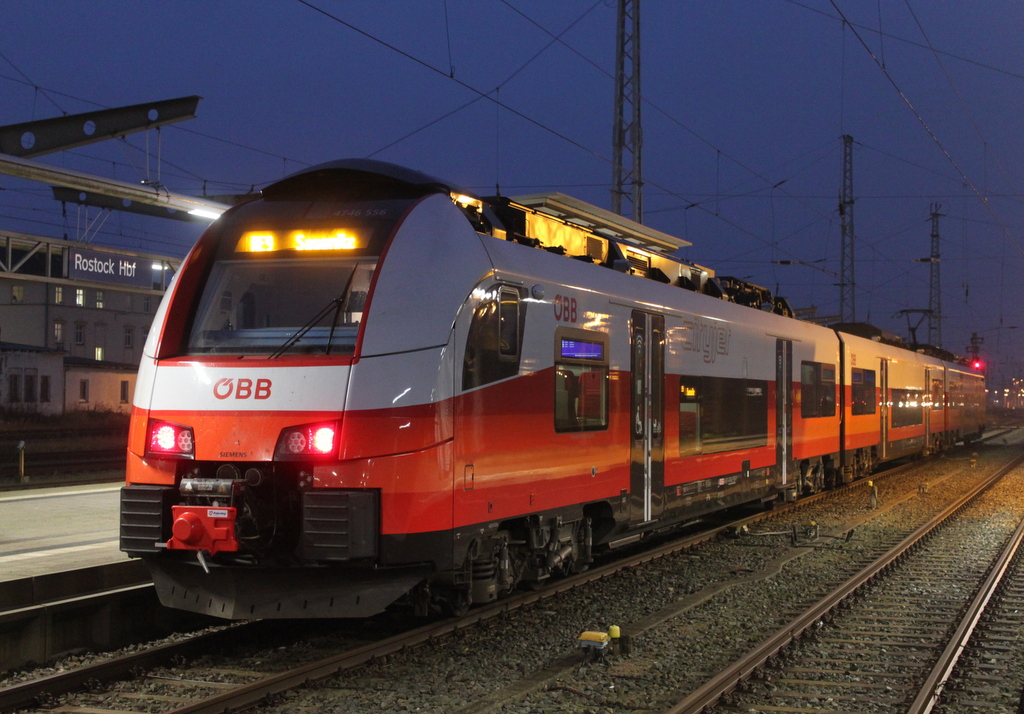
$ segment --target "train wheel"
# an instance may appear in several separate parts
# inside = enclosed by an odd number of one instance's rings
[[[463,617],[468,611],[470,604],[469,592],[464,590],[453,590],[444,603],[446,614],[455,617]]]

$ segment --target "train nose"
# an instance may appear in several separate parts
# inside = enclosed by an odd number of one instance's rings
[[[174,538],[183,543],[190,545],[196,545],[202,542],[205,531],[201,518],[193,512],[186,512],[179,515],[172,525],[172,530]]]

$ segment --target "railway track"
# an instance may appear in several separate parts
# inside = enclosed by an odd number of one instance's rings
[[[666,710],[666,714],[696,713],[717,704],[716,711],[769,712],[884,711],[929,712],[939,702],[954,666],[1019,548],[1024,531],[1024,521],[1018,521],[1010,537],[989,520],[983,494],[1024,460],[1023,454],[923,525],[696,690]]]
[[[947,714],[971,711],[1024,711],[1024,563],[1018,546],[1017,556],[1007,567],[974,631],[943,690],[944,699],[936,710]]]
[[[466,617],[416,627],[370,642],[356,637],[354,646],[345,645],[341,654],[316,659],[302,666],[275,673],[259,667],[252,669],[198,661],[184,670],[177,666],[171,674],[154,668],[157,664],[195,659],[193,655],[170,644],[147,656],[146,662],[107,663],[0,690],[0,710],[6,711],[39,703],[42,691],[52,698],[81,688],[87,681],[92,691],[74,698],[75,703],[65,702],[60,710],[67,712],[110,707],[139,711],[149,691],[165,710],[171,703],[180,705],[175,712],[218,712],[241,708],[313,681],[361,667],[383,666],[389,657],[457,637],[471,625],[510,618],[517,609],[536,607],[569,591],[595,581],[620,577],[625,570],[683,552],[731,533],[740,532],[765,521],[850,492],[865,489],[865,481],[838,491],[825,493],[772,512],[758,514],[636,554],[628,558],[558,582],[540,592],[521,593],[494,604],[472,610]],[[549,684],[553,678],[578,666],[578,654],[572,653],[547,663],[540,673],[524,678],[508,690],[498,690],[485,706],[496,708],[507,697],[515,698]],[[95,683],[115,679],[144,667],[150,672],[131,681],[122,680],[109,689]],[[907,472],[915,465],[906,465],[875,477],[876,482]],[[485,702],[478,699],[464,711],[480,711]],[[195,647],[184,642],[180,647]],[[232,634],[219,636],[230,639]]]
[[[19,479],[17,460],[8,460],[0,466],[0,490],[16,490],[24,488],[33,488],[59,486],[67,484],[79,484],[91,479],[87,475],[112,471],[123,471],[125,467],[125,448],[121,446],[112,448],[81,450],[73,452],[55,452],[33,453],[26,457],[24,471],[26,478],[24,482]],[[119,480],[103,477],[94,480],[100,481]]]

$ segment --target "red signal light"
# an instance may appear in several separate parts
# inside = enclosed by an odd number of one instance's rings
[[[149,420],[147,456],[166,456],[182,458],[194,458],[194,434],[191,427],[160,420]]]
[[[984,367],[982,360],[978,359],[974,359],[971,364],[972,368],[976,370],[980,370]]]
[[[275,452],[275,457],[282,460],[290,460],[314,457],[326,457],[334,455],[337,451],[338,424],[334,422],[301,425],[282,429]]]

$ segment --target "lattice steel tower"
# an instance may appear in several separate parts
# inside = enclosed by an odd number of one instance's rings
[[[623,215],[623,199],[632,204],[632,218],[639,223],[643,219],[642,181],[642,154],[640,66],[640,0],[618,0],[616,60],[616,75],[613,138],[613,169],[611,193],[612,210],[618,214]]]
[[[931,253],[930,257],[929,312],[928,343],[937,347],[942,347],[941,306],[940,251],[939,217],[945,215],[940,213],[941,205],[937,203],[931,203]]]
[[[840,321],[846,323],[856,322],[854,262],[854,211],[852,153],[853,138],[849,135],[843,135],[842,183],[839,198],[839,210],[841,221],[840,305]]]

